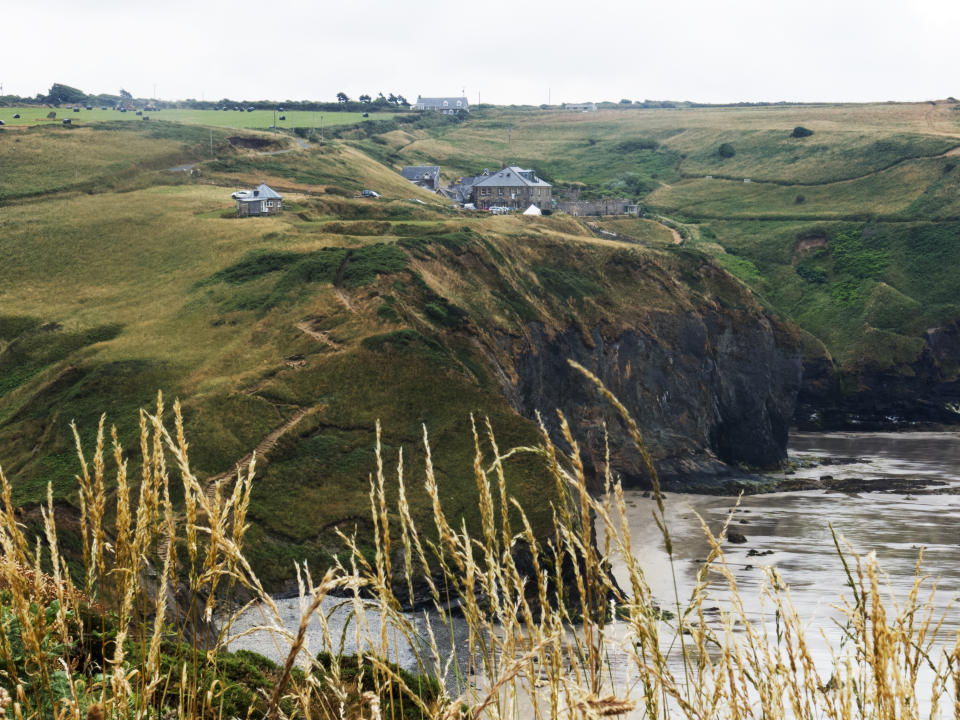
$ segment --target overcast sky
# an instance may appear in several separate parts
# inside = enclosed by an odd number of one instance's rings
[[[959,0],[606,0],[549,0],[489,3],[434,0],[287,0],[283,2],[201,0],[9,0],[0,15],[0,83],[5,94],[34,95],[58,81],[92,93],[117,93],[122,86],[137,96],[170,99],[332,99],[341,89],[354,99],[360,93],[446,96],[465,90],[471,102],[526,103],[650,98],[708,102],[921,100],[960,95]]]

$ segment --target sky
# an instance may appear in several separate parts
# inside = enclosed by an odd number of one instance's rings
[[[434,0],[286,0],[279,2],[208,0],[10,0],[0,14],[0,82],[4,94],[36,95],[57,81],[93,93],[116,93],[123,87],[138,97],[255,100],[333,100],[340,90],[355,99],[359,94],[396,93],[407,97],[467,95],[471,103],[531,104],[631,99],[691,100],[700,102],[781,101],[911,101],[960,96],[960,45],[954,37],[960,22],[959,0],[662,0],[658,2],[541,0],[531,2],[469,3]]]

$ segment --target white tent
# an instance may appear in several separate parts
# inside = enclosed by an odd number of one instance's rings
[[[524,215],[537,216],[542,215],[540,209],[536,205],[532,204],[523,212]]]

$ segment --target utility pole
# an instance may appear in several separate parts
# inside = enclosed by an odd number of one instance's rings
[[[210,152],[210,156],[213,157],[213,145],[212,128],[210,128],[209,133]]]
[[[324,116],[320,115],[320,144],[322,147],[323,143],[323,117]]]
[[[274,116],[273,131],[275,135],[277,132],[277,112],[275,108],[274,112]]]

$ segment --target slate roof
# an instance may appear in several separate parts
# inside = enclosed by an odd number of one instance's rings
[[[468,107],[468,99],[465,97],[449,97],[427,98],[418,96],[417,103],[425,108],[455,109],[459,108],[463,109]],[[445,101],[448,105],[443,105]],[[456,104],[460,102],[459,106]]]
[[[406,166],[401,169],[401,174],[404,178],[413,182],[417,182],[429,179],[437,180],[439,176],[440,166]]]
[[[552,185],[537,177],[532,170],[512,166],[485,177],[478,178],[473,187],[489,186],[496,187],[552,187]]]
[[[282,199],[282,196],[262,182],[254,191],[252,195],[237,199],[240,202],[252,202],[264,199]]]

